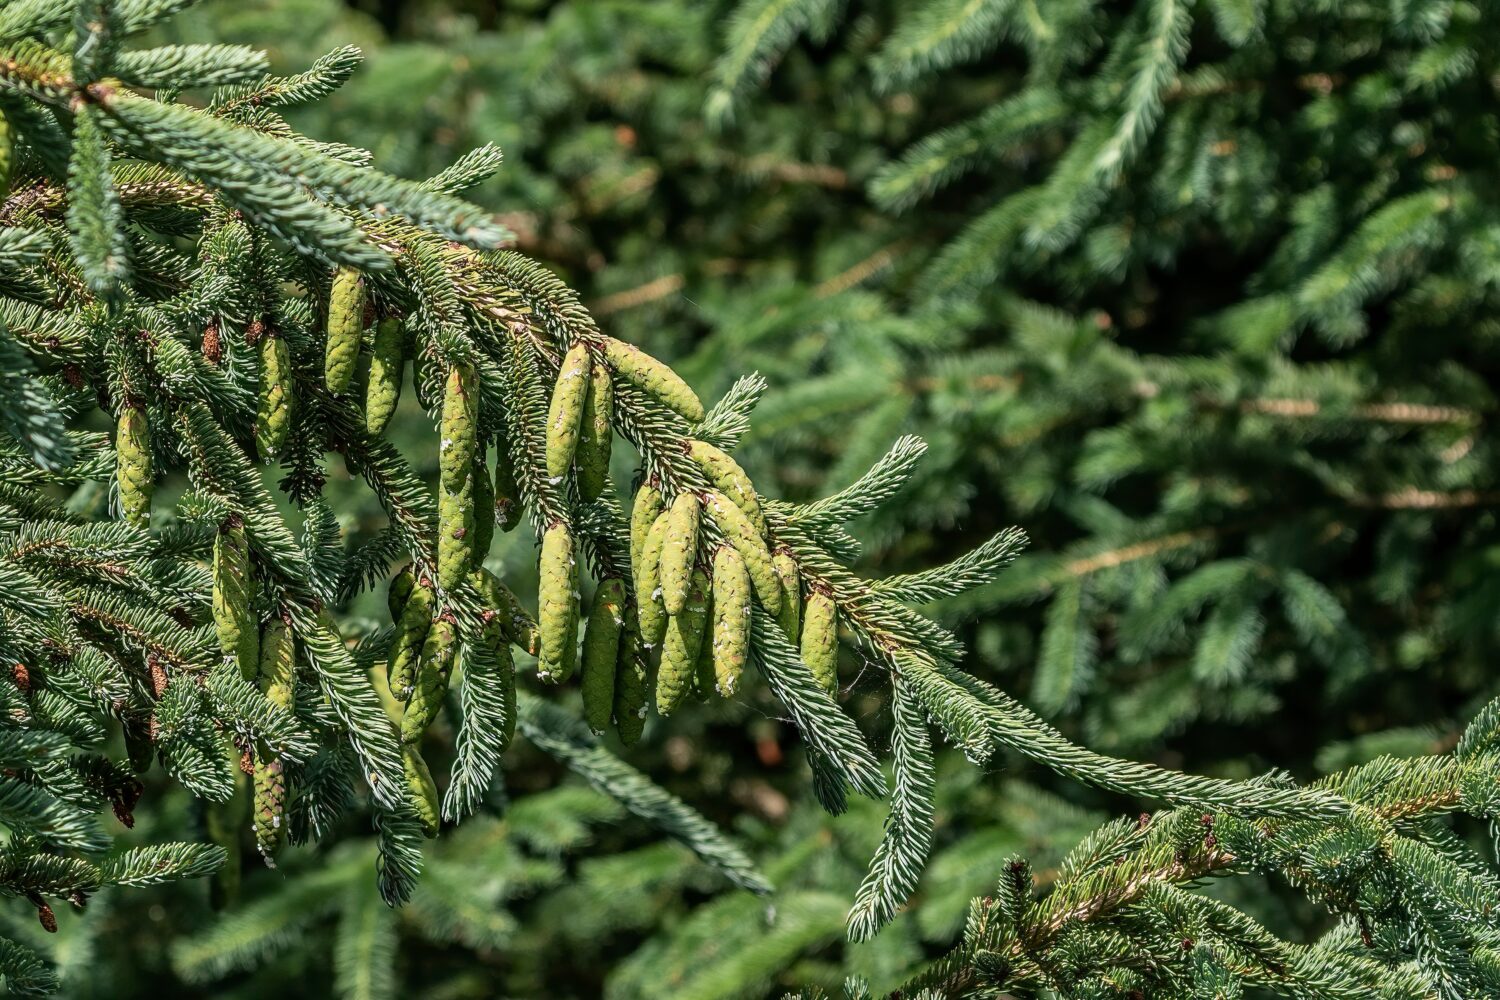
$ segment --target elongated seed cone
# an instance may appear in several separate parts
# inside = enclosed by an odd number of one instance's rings
[[[154,472],[148,423],[145,410],[135,405],[122,408],[118,419],[116,443],[117,455],[117,479],[121,509],[125,520],[136,527],[149,528],[151,500],[154,487]]]
[[[681,377],[667,365],[633,346],[611,338],[605,338],[603,345],[606,359],[613,369],[623,378],[690,422],[699,423],[704,419],[705,413],[702,403],[694,392]]]
[[[14,147],[13,134],[8,118],[0,111],[0,198],[9,193],[14,166]]]
[[[660,578],[660,563],[668,526],[669,514],[663,513],[656,519],[649,532],[638,563],[635,568],[634,587],[642,642],[649,649],[657,648],[665,631],[666,613],[662,601]]]
[[[413,806],[425,836],[429,838],[436,837],[440,828],[441,807],[436,785],[430,770],[416,745],[408,743],[402,745],[403,770]]]
[[[284,337],[266,332],[257,343],[260,365],[255,436],[257,449],[263,459],[269,460],[280,454],[289,433],[291,422],[293,395],[292,369],[289,349]]]
[[[556,480],[564,476],[573,462],[579,438],[585,400],[590,386],[591,359],[586,346],[581,342],[574,345],[563,359],[558,379],[552,395],[546,430],[546,461],[548,476]]]
[[[470,577],[489,610],[495,612],[497,621],[507,641],[531,655],[538,655],[540,646],[540,627],[513,592],[493,574],[481,568]]]
[[[259,684],[262,692],[271,703],[289,712],[295,704],[295,648],[292,633],[283,622],[274,619],[262,632],[260,645]]]
[[[724,697],[730,697],[737,691],[748,656],[750,643],[751,585],[743,559],[733,547],[725,546],[719,548],[714,557],[712,587],[713,631],[712,635],[713,663],[717,692]]]
[[[616,666],[618,661],[621,634],[625,621],[625,585],[622,579],[610,578],[600,582],[596,590],[583,641],[581,682],[585,719],[595,735],[602,734],[608,727],[614,707]]]
[[[476,454],[476,462],[473,479],[474,504],[473,515],[472,563],[475,569],[482,565],[492,545],[495,523],[495,500],[493,483],[487,465],[487,449],[482,442]]]
[[[475,566],[474,551],[475,482],[472,475],[460,482],[455,489],[441,484],[438,491],[438,530],[437,547],[438,585],[441,590],[447,591],[457,586]]]
[[[388,425],[398,406],[405,367],[405,347],[406,335],[399,320],[389,317],[380,321],[375,330],[368,374],[365,408],[366,431],[373,435],[381,434]]]
[[[557,522],[547,529],[543,537],[539,571],[539,600],[540,650],[538,656],[538,674],[545,682],[562,683],[570,675],[576,656],[577,604],[577,570],[572,535],[565,523]]]
[[[612,443],[613,385],[608,367],[596,364],[591,370],[589,391],[586,397],[580,427],[580,435],[575,455],[579,494],[584,501],[592,501],[602,494],[608,482]]]
[[[332,394],[341,395],[350,385],[359,355],[361,335],[363,330],[366,296],[363,278],[358,271],[347,267],[340,267],[335,273],[332,281],[327,322],[325,360],[325,385]]]
[[[692,690],[709,610],[710,579],[699,569],[692,574],[688,595],[681,613],[670,617],[664,638],[656,688],[656,702],[658,714],[669,716]]]
[[[574,587],[574,599],[572,603],[570,618],[566,633],[568,640],[562,648],[563,661],[560,675],[562,679],[570,678],[577,671],[579,658],[579,649],[578,634],[582,619],[581,594],[578,589],[579,584],[575,572]]]
[[[254,680],[259,669],[259,633],[252,606],[252,583],[248,543],[242,521],[236,517],[224,522],[215,537],[212,567],[212,611],[221,654],[234,660],[245,680]]]
[[[394,696],[403,701],[409,698],[416,681],[417,671],[423,648],[432,625],[435,606],[435,595],[431,589],[418,581],[412,589],[399,617],[395,622],[395,634],[388,656],[389,685]]]
[[[269,866],[274,867],[274,857],[285,838],[286,781],[283,761],[273,755],[258,752],[253,771],[253,796],[252,819],[257,850]]]
[[[635,496],[632,507],[630,526],[630,555],[632,567],[638,567],[650,530],[664,509],[664,499],[659,490],[649,484],[643,484]]]
[[[475,490],[476,456],[478,452],[478,380],[471,365],[456,364],[450,368],[446,382],[441,421],[439,461],[438,532],[437,547],[439,588],[446,591],[458,585],[474,566],[476,501]]]
[[[767,534],[767,524],[751,479],[735,459],[717,447],[699,440],[689,440],[688,445],[689,457],[701,468],[711,484],[725,494],[749,519],[763,539]]]
[[[836,695],[838,688],[837,661],[837,607],[829,595],[816,590],[809,594],[803,614],[801,644],[801,656],[816,680],[830,695]]]
[[[458,652],[457,628],[446,617],[439,617],[428,632],[417,668],[416,680],[401,720],[401,738],[403,743],[419,743],[428,727],[440,712]]]
[[[717,683],[714,666],[714,608],[710,597],[708,604],[708,613],[694,668],[693,695],[698,701],[706,702],[716,693]]]
[[[503,532],[509,532],[519,524],[523,511],[521,495],[515,479],[507,436],[501,432],[496,441],[497,456],[493,484],[493,518]]]
[[[625,746],[634,745],[642,735],[652,695],[647,649],[642,645],[639,629],[638,616],[627,607],[624,626],[621,634],[615,682],[614,718],[617,732]]]
[[[283,761],[263,745],[256,748],[253,778],[253,803],[252,816],[257,849],[268,865],[274,866],[274,855],[285,839],[286,780]],[[293,635],[280,619],[273,619],[262,632],[260,638],[259,687],[269,702],[290,712],[295,704],[295,652]]]
[[[402,612],[416,585],[416,579],[411,566],[407,566],[397,573],[388,584],[388,610],[393,623],[398,622],[401,617]]]
[[[440,484],[450,490],[456,490],[473,475],[478,441],[478,387],[474,367],[467,364],[456,364],[450,368],[447,376],[441,418],[439,456]]]
[[[781,605],[781,582],[776,573],[771,555],[764,539],[743,512],[720,491],[714,490],[706,495],[704,505],[707,512],[723,534],[743,559],[757,598],[772,616],[779,614]]]
[[[777,621],[791,642],[796,645],[800,637],[802,604],[801,595],[800,570],[795,559],[789,550],[782,548],[773,553],[773,563],[781,588],[782,595],[780,611],[777,615]]]
[[[697,497],[688,491],[675,497],[668,513],[667,526],[660,559],[660,581],[663,605],[669,615],[681,614],[686,602],[697,548],[700,519],[700,506]]]

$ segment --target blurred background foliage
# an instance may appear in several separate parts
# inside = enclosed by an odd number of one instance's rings
[[[357,43],[369,58],[353,82],[295,122],[306,134],[370,148],[379,167],[422,178],[484,141],[501,145],[508,165],[474,194],[577,290],[606,329],[672,361],[708,397],[752,369],[771,383],[741,460],[766,487],[798,499],[848,484],[902,432],[922,435],[931,448],[903,502],[861,526],[861,569],[884,576],[949,559],[1011,523],[1025,527],[1033,544],[1000,582],[937,609],[972,641],[971,670],[1007,689],[1089,746],[1192,771],[1242,777],[1281,767],[1306,778],[1372,757],[1444,748],[1492,687],[1500,614],[1492,388],[1500,377],[1500,214],[1494,209],[1498,34],[1493,3],[1217,1],[1192,10],[1165,2],[758,2],[567,0],[213,0],[174,22],[169,40],[239,40],[269,49],[277,70],[296,70],[336,44]],[[767,900],[737,891],[530,752],[511,753],[491,818],[436,841],[418,899],[393,913],[374,894],[363,832],[249,874],[241,909],[214,916],[197,884],[106,897],[52,939],[68,995],[754,997],[858,974],[887,989],[957,937],[965,907],[1018,851],[1041,873],[1101,818],[1141,808],[1013,761],[980,773],[954,755],[941,774],[936,857],[911,908],[871,944],[845,944],[843,918],[880,831],[881,807],[861,800],[831,819],[813,803],[794,734],[753,686],[727,707],[703,706],[652,729],[628,758],[741,837],[780,889]],[[1312,936],[1324,918],[1282,887],[1237,879],[1235,903],[1291,939]],[[845,695],[875,741],[886,740],[885,707],[846,650]],[[533,557],[507,538],[492,556],[522,588]],[[191,827],[187,801],[149,811],[154,825]],[[432,431],[407,397],[413,457]]]

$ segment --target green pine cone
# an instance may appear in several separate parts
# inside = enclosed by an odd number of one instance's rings
[[[590,387],[591,358],[585,345],[581,342],[574,345],[564,357],[551,399],[546,429],[546,462],[548,477],[559,481],[572,465],[579,438],[585,401]]]
[[[605,338],[603,345],[606,359],[620,376],[690,422],[699,423],[704,419],[705,413],[702,403],[694,392],[681,377],[667,365],[633,346],[612,338]]]
[[[698,569],[692,574],[688,595],[681,614],[670,616],[664,638],[656,688],[656,703],[658,714],[668,716],[692,690],[709,610],[710,581],[705,573]]]
[[[523,511],[521,493],[515,480],[507,436],[503,433],[498,436],[496,446],[497,454],[495,471],[493,479],[493,518],[502,531],[508,532],[514,529],[520,522]]]
[[[637,615],[630,613],[627,605],[619,647],[619,656],[615,677],[614,716],[616,728],[622,743],[627,746],[634,745],[642,736],[652,692],[647,650],[641,641]]]
[[[253,802],[252,817],[257,848],[268,865],[274,865],[273,858],[285,838],[286,779],[283,762],[263,746],[256,749],[253,779]],[[260,640],[259,685],[262,692],[271,703],[289,711],[295,704],[295,648],[291,632],[281,620],[274,619],[265,627]]]
[[[117,479],[121,509],[126,522],[143,529],[149,527],[151,502],[154,485],[153,463],[148,422],[145,410],[137,406],[126,405],[121,411],[118,419],[116,444],[117,452]]]
[[[743,559],[733,547],[725,546],[716,551],[713,567],[712,601],[713,613],[713,666],[718,694],[728,698],[734,694],[742,677],[750,646],[751,584]]]
[[[257,345],[260,361],[260,368],[257,413],[254,432],[257,448],[263,459],[269,460],[279,454],[285,443],[291,426],[292,392],[292,369],[289,348],[284,338],[268,332],[262,335]]]
[[[713,635],[715,610],[710,597],[708,604],[708,614],[694,669],[693,692],[696,699],[703,702],[708,702],[716,692],[717,683],[714,665],[714,646]]]
[[[712,485],[725,494],[749,519],[763,538],[767,536],[768,528],[752,481],[739,464],[729,455],[715,446],[699,440],[690,440],[688,444],[689,456],[702,470]]]
[[[435,596],[430,588],[417,581],[395,622],[395,634],[388,656],[388,671],[390,688],[394,696],[403,701],[407,700],[416,681],[417,669],[425,642],[433,623]]]
[[[440,467],[438,504],[439,522],[437,545],[438,586],[445,591],[457,586],[474,567],[476,456],[478,452],[478,392],[477,377],[472,365],[458,364],[450,369],[447,377],[441,418]]]
[[[555,683],[567,681],[577,657],[576,634],[578,621],[577,570],[572,535],[565,523],[557,522],[548,528],[543,536],[539,573],[539,601],[540,649],[538,655],[538,676],[545,681]]]
[[[779,614],[781,606],[781,583],[764,539],[744,513],[720,491],[710,491],[705,500],[706,510],[725,537],[741,556],[754,587],[755,594],[767,611],[774,616]]]
[[[456,628],[452,621],[440,616],[433,623],[424,642],[414,684],[401,721],[401,740],[405,743],[419,743],[428,727],[441,710],[459,648]]]
[[[779,624],[791,642],[796,645],[799,639],[801,626],[801,592],[800,569],[790,550],[781,547],[773,555],[773,565],[781,587],[781,608],[776,617]]]
[[[831,596],[815,589],[808,596],[802,622],[801,657],[821,687],[835,697],[838,690],[837,657],[837,608]]]
[[[403,769],[411,800],[425,836],[429,838],[436,837],[440,829],[441,815],[440,801],[436,785],[429,768],[416,745],[409,743],[402,745]]]
[[[362,276],[357,270],[347,267],[339,267],[332,280],[326,330],[325,383],[331,394],[340,395],[346,391],[352,380],[359,354],[366,302],[365,286]]]
[[[579,585],[575,575],[574,592],[570,620],[566,628],[567,641],[562,648],[563,661],[561,666],[559,683],[571,677],[577,671],[580,651],[579,647],[578,636],[582,616],[581,597],[577,589]]]
[[[632,567],[639,567],[645,545],[651,529],[664,509],[664,499],[660,491],[649,483],[641,486],[633,501],[630,525],[630,557]]]
[[[512,644],[533,656],[538,655],[540,644],[540,627],[513,592],[493,574],[481,568],[471,575],[471,580],[484,601],[487,609],[495,613],[497,622],[505,638]]]
[[[369,366],[365,410],[366,431],[372,435],[381,434],[388,425],[398,405],[403,378],[406,335],[399,320],[388,317],[380,321],[376,327]]]
[[[482,442],[477,451],[473,477],[474,491],[472,557],[474,569],[481,566],[491,547],[494,533],[496,504],[493,484],[487,465],[487,449]]]
[[[8,194],[10,190],[15,158],[13,133],[8,118],[0,111],[0,199]]]
[[[657,517],[648,534],[639,560],[635,566],[634,587],[642,642],[647,649],[655,649],[660,643],[666,627],[666,613],[662,601],[660,578],[660,563],[666,537],[670,514],[664,513]]]
[[[416,585],[416,579],[411,566],[409,565],[398,572],[391,580],[388,585],[388,610],[393,623],[398,621]]]
[[[286,782],[283,762],[273,755],[257,753],[253,776],[253,795],[252,818],[257,849],[268,865],[274,867],[274,856],[283,842],[285,835]]]
[[[581,682],[585,718],[591,730],[598,736],[608,728],[614,707],[616,667],[625,615],[625,585],[622,579],[612,578],[601,581],[596,590],[583,641]]]
[[[253,586],[248,543],[242,521],[236,515],[220,526],[215,538],[212,566],[212,612],[221,653],[227,657],[233,657],[245,680],[255,680],[259,665],[259,635],[251,598]]]
[[[473,365],[458,364],[451,367],[447,376],[441,417],[439,465],[441,485],[450,490],[456,490],[473,476],[478,442],[478,383]]]
[[[613,385],[607,366],[595,365],[591,370],[589,391],[585,400],[575,460],[579,492],[582,499],[587,502],[595,499],[603,493],[608,483],[613,431],[612,427],[613,407]]]
[[[438,516],[437,563],[439,588],[445,592],[454,588],[475,568],[474,550],[475,482],[472,474],[460,482],[456,489],[441,484],[438,491]]]
[[[271,703],[288,711],[292,710],[295,702],[295,648],[293,636],[286,624],[274,618],[263,631],[260,642],[259,683],[262,692]]]
[[[690,492],[684,492],[676,497],[668,511],[666,533],[662,546],[659,570],[663,604],[668,615],[680,615],[686,603],[696,554],[700,524],[700,506],[698,498]]]

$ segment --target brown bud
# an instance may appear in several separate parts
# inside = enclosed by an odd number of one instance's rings
[[[217,366],[222,360],[223,348],[219,327],[216,322],[210,322],[204,329],[202,335],[201,351],[206,360]]]
[[[168,684],[168,677],[165,668],[154,655],[149,655],[147,664],[153,696],[159,699],[164,693]]]
[[[134,823],[133,813],[132,809],[123,802],[116,798],[111,804],[114,814],[119,822],[127,829],[133,829]]]

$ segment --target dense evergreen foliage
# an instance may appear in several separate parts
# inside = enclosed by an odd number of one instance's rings
[[[10,990],[127,996],[178,986],[254,996],[326,982],[341,995],[839,995],[1470,997],[1500,992],[1500,882],[1484,827],[1496,810],[1497,482],[1489,436],[1496,368],[1495,14],[1492,3],[1088,2],[743,0],[530,4],[272,2],[254,5],[16,0],[0,9],[0,100],[12,152],[0,244],[5,475],[0,488],[0,644],[9,663],[0,887],[16,897],[0,956]]]

